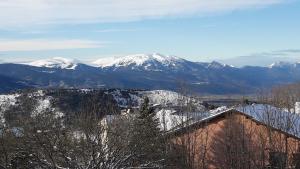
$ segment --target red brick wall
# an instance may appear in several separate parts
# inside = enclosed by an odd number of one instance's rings
[[[228,163],[236,165],[236,168],[243,168],[247,165],[253,167],[257,165],[261,166],[269,164],[269,151],[287,152],[288,156],[288,165],[292,165],[292,155],[297,152],[298,152],[300,143],[299,139],[291,137],[289,135],[274,129],[268,127],[239,113],[234,113],[234,114],[214,119],[197,127],[188,129],[184,132],[173,137],[173,142],[177,145],[185,148],[189,158],[188,158],[192,168],[197,169],[203,168],[214,169],[224,167]],[[242,150],[247,150],[245,154]]]

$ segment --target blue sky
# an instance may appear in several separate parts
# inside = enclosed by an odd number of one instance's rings
[[[140,53],[151,53],[156,52],[168,55],[174,55],[195,61],[209,61],[216,60],[231,63],[235,65],[244,65],[248,63],[255,65],[265,65],[279,60],[288,61],[300,61],[300,2],[293,0],[267,0],[263,1],[253,0],[213,0],[209,2],[202,0],[154,0],[150,2],[143,0],[122,1],[118,0],[92,0],[88,2],[83,0],[66,1],[52,0],[32,0],[27,4],[23,4],[23,0],[0,0],[1,11],[0,16],[0,61],[5,62],[15,62],[40,59],[52,57],[58,57],[74,58],[80,60],[89,61],[111,56],[119,56]]]

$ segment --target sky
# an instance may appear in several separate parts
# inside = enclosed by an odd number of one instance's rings
[[[214,60],[238,66],[245,65],[266,65],[279,61],[286,61],[293,62],[300,61],[300,0],[182,0],[62,0],[0,0],[0,62],[20,62],[55,57],[71,58],[88,62],[106,57],[145,53],[160,53],[166,55],[175,55],[193,61],[205,62]]]

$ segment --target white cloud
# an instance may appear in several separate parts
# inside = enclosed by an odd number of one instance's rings
[[[17,51],[33,51],[50,50],[71,49],[97,48],[102,47],[103,47],[103,43],[97,42],[98,41],[80,40],[75,39],[69,40],[56,40],[38,39],[22,40],[18,40],[0,39],[0,52]]]
[[[100,29],[102,30],[96,30],[95,32],[102,33],[106,33],[121,32],[131,32],[138,31],[138,29]]]
[[[257,66],[268,66],[272,64],[273,63],[282,61],[287,62],[293,63],[294,62],[300,62],[300,50],[298,49],[288,49],[284,50],[279,50],[267,52],[257,53],[252,54],[244,56],[240,56],[228,59],[223,60],[219,60],[220,62],[233,65],[236,66],[244,66],[248,65]]]
[[[108,22],[125,21],[138,20],[147,18],[178,17],[189,15],[204,15],[243,9],[250,8],[264,7],[265,6],[285,2],[288,0],[0,0],[0,22],[2,27],[19,26],[26,26],[38,24],[61,23],[72,23],[95,22]]]

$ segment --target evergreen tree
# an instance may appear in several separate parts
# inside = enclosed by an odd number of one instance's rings
[[[159,127],[159,120],[155,117],[156,115],[153,108],[149,104],[149,99],[145,98],[136,117],[133,122],[132,130],[131,135],[132,135],[130,140],[129,147],[130,150],[135,157],[132,165],[137,166],[153,165],[157,166],[163,161],[164,157],[164,150],[165,146],[163,136],[162,138],[162,133]]]

